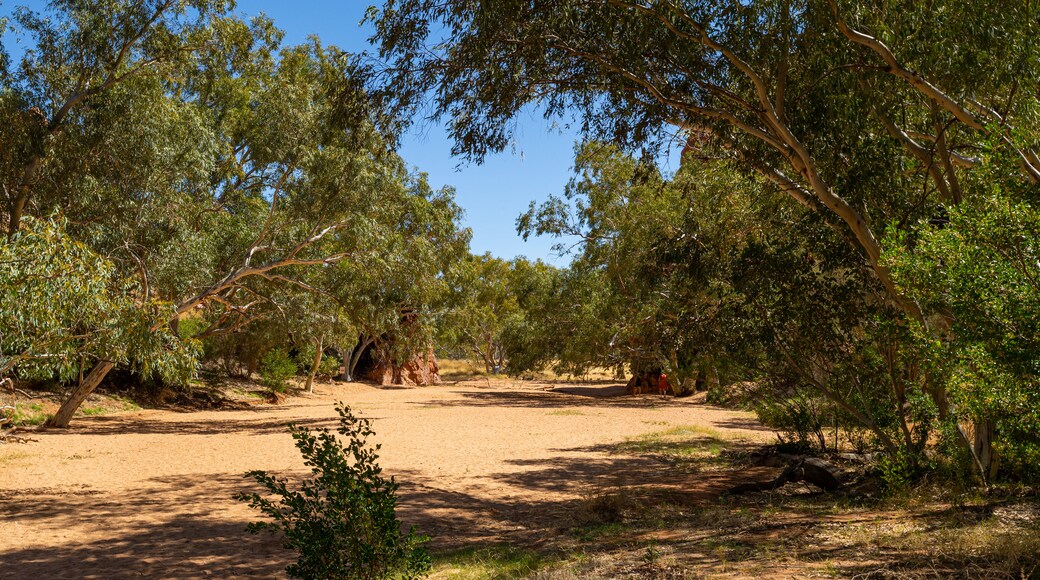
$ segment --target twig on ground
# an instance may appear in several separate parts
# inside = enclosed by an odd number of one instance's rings
[[[16,387],[15,386],[13,381],[8,377],[4,377],[6,378],[0,379],[0,385],[6,385],[9,390],[30,399],[36,399],[44,397],[46,395],[38,395],[32,394]]]

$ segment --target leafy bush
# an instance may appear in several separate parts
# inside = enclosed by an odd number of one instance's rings
[[[777,430],[782,442],[794,449],[808,450],[815,447],[826,452],[826,439],[823,431],[826,402],[804,391],[798,391],[786,396],[776,393],[771,393],[767,388],[760,388],[758,392],[759,397],[753,408],[762,424]]]
[[[263,384],[275,392],[284,392],[288,386],[288,379],[296,375],[298,371],[297,365],[287,353],[281,349],[275,349],[268,352],[262,359],[259,371]]]
[[[13,426],[17,426],[38,425],[46,421],[49,415],[39,403],[31,403],[27,405],[8,407],[0,410],[0,427],[8,423]]]
[[[882,481],[886,492],[893,495],[907,492],[916,478],[916,469],[914,463],[914,458],[905,448],[901,448],[897,453],[883,455],[879,463]]]
[[[177,334],[182,339],[190,339],[200,334],[207,329],[210,325],[205,319],[197,317],[189,317],[179,319],[177,325]]]
[[[333,355],[324,354],[315,377],[322,379],[329,379],[339,374],[341,362],[339,358]],[[309,343],[299,349],[295,358],[297,367],[309,371],[313,363],[316,352],[315,347],[313,343]]]
[[[171,304],[153,299],[143,300],[140,286],[131,278],[124,278],[113,261],[69,235],[64,220],[26,217],[16,235],[0,239],[0,340],[0,377],[11,376],[27,380],[70,381],[76,377],[85,361],[91,365],[98,360],[114,361],[143,376],[155,375],[174,383],[186,383],[194,374],[200,346],[195,340],[183,340],[169,332],[166,323],[171,313]]]
[[[290,576],[300,578],[355,578],[420,577],[430,569],[430,559],[421,545],[429,538],[415,534],[414,527],[405,535],[395,514],[397,485],[393,478],[385,479],[376,461],[379,445],[369,449],[365,440],[373,433],[368,420],[355,417],[347,406],[338,403],[336,409],[340,416],[338,432],[347,440],[344,446],[329,429],[320,429],[313,433],[302,427],[290,425],[290,433],[315,478],[301,482],[298,490],[289,489],[288,482],[260,470],[246,473],[277,498],[273,501],[256,494],[237,494],[236,498],[259,510],[273,521],[252,523],[246,528],[252,533],[266,531],[284,534],[283,545],[300,553],[297,562],[286,568]]]

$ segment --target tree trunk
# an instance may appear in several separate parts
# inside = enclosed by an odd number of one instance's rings
[[[352,382],[352,377],[350,364],[350,360],[352,355],[352,351],[348,351],[337,345],[336,349],[340,356],[342,363],[342,371],[339,378],[341,381]]]
[[[349,372],[353,377],[356,370],[356,367],[365,350],[375,341],[375,337],[369,337],[369,338],[362,340],[353,355],[351,359]]]
[[[45,423],[45,427],[67,428],[74,414],[89,395],[95,390],[115,364],[111,361],[100,361],[91,371],[84,380],[80,382],[69,398],[62,405],[54,416]]]
[[[8,230],[8,238],[12,238],[18,231],[28,197],[20,195],[12,201],[10,208]]]
[[[309,393],[313,393],[313,384],[315,376],[319,369],[322,360],[323,352],[323,337],[316,338],[316,353],[305,385]]]
[[[973,449],[975,455],[978,459],[980,469],[984,477],[991,479],[995,475],[993,467],[994,454],[992,445],[995,429],[995,423],[991,420],[981,420],[976,422],[974,426]]]
[[[24,210],[29,200],[32,184],[41,163],[41,155],[34,155],[32,159],[28,162],[23,170],[21,181],[17,189],[17,195],[11,200],[10,207],[8,230],[7,234],[9,239],[13,237],[19,229]]]

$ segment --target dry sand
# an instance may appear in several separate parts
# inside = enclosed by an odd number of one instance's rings
[[[718,409],[691,401],[646,395],[624,396],[622,387],[605,385],[542,385],[482,382],[413,389],[381,388],[359,384],[318,384],[314,394],[290,398],[282,404],[242,410],[178,412],[161,409],[77,419],[70,430],[31,434],[36,443],[0,445],[0,578],[96,578],[281,577],[292,555],[281,548],[276,537],[247,535],[243,527],[258,516],[230,496],[256,487],[241,474],[255,468],[289,475],[306,473],[285,427],[290,421],[313,426],[334,426],[333,402],[342,400],[373,421],[384,470],[401,481],[399,518],[434,536],[433,548],[454,548],[472,543],[513,542],[538,546],[583,498],[617,486],[660,485],[708,496],[728,483],[706,477],[678,481],[654,458],[611,453],[611,445],[635,436],[686,424],[717,430],[724,437],[757,441],[773,437],[747,414]]]

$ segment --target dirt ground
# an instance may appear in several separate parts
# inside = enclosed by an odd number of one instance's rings
[[[334,426],[333,402],[343,401],[373,421],[383,467],[401,482],[399,518],[434,536],[431,548],[445,550],[492,543],[539,545],[589,497],[620,487],[650,487],[710,498],[731,484],[725,474],[682,475],[662,468],[661,462],[638,452],[618,453],[618,444],[644,434],[687,425],[720,439],[756,442],[774,438],[748,414],[714,408],[690,399],[661,398],[651,395],[626,396],[618,385],[555,385],[482,381],[423,388],[381,388],[360,384],[318,384],[313,395],[294,396],[277,405],[257,405],[248,409],[182,412],[150,410],[78,418],[69,430],[32,433],[33,443],[0,445],[0,578],[97,578],[280,577],[292,555],[281,549],[276,538],[246,535],[244,526],[258,517],[231,495],[255,488],[242,474],[256,468],[287,474],[304,474],[303,464],[284,427],[290,422],[314,426]]]

